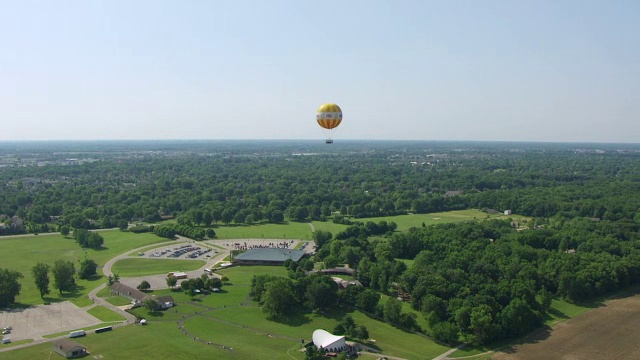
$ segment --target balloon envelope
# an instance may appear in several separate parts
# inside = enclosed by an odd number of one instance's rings
[[[319,125],[324,128],[330,130],[335,128],[341,124],[342,118],[342,112],[339,106],[335,104],[331,103],[327,103],[322,105],[318,108],[316,118]]]

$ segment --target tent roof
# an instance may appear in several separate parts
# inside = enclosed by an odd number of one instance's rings
[[[326,348],[337,343],[343,343],[336,346],[340,347],[340,346],[345,344],[344,343],[345,336],[340,336],[334,335],[322,329],[318,329],[313,332],[312,339],[315,346],[319,348]]]

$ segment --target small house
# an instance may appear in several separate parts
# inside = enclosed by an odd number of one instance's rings
[[[53,350],[60,355],[68,359],[73,358],[82,357],[89,354],[88,353],[85,347],[73,341],[65,339],[61,339],[56,341],[52,343]]]

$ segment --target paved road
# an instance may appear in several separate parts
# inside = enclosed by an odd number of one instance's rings
[[[122,323],[115,326],[122,326],[132,324],[137,320],[135,316],[121,309],[120,308],[109,303],[103,299],[97,296],[98,292],[107,286],[107,283],[103,283],[103,284],[96,288],[91,291],[88,295],[90,299],[94,301],[94,305],[90,306],[89,308],[100,305],[106,307],[115,312],[125,317],[126,320]]]
[[[111,270],[114,263],[119,260],[129,257],[128,253],[136,252],[149,247],[149,245],[130,250],[107,261],[103,267],[102,270],[105,276],[113,275],[112,270]],[[187,238],[178,237],[178,240],[174,240],[162,243],[156,244],[158,248],[179,243],[185,242]]]

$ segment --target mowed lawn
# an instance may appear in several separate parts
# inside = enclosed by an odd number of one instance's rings
[[[508,216],[500,214],[488,214],[479,210],[473,209],[461,210],[423,214],[415,214],[401,215],[390,217],[383,217],[363,219],[361,221],[369,221],[378,222],[382,220],[395,222],[398,226],[397,231],[405,231],[412,227],[421,227],[423,222],[427,226],[437,224],[460,222],[464,221],[473,220],[494,219],[499,218],[506,219],[511,218],[515,220],[519,220],[525,218],[521,216],[513,214]]]
[[[145,326],[135,325],[116,328],[112,331],[98,334],[88,331],[86,337],[73,339],[76,343],[86,346],[91,355],[87,359],[102,355],[106,359],[131,360],[147,359],[162,360],[224,359],[252,359],[251,355],[247,358],[246,353],[237,353],[225,350],[220,347],[208,345],[195,341],[190,337],[186,336],[178,328],[174,320],[169,322],[153,322]],[[63,358],[56,354],[51,355],[51,343],[45,343],[7,352],[0,352],[0,360],[22,360]],[[259,352],[260,348],[254,348],[254,352]]]
[[[98,250],[81,248],[73,239],[55,235],[45,236],[31,236],[8,238],[0,238],[0,267],[18,271],[24,276],[20,281],[22,287],[20,295],[16,299],[19,305],[31,305],[44,303],[37,290],[30,270],[39,262],[51,265],[57,260],[71,260],[76,266],[76,271],[79,266],[78,262],[85,258],[94,260],[100,267],[111,258],[135,248],[149,245],[155,243],[166,242],[167,240],[150,233],[139,234],[117,231],[103,231],[99,233],[105,238],[104,247]],[[50,273],[50,294],[45,296],[46,300],[52,302],[66,300],[70,300],[80,307],[92,304],[86,295],[89,291],[98,286],[105,280],[101,277],[97,277],[91,280],[77,280],[78,286],[76,293],[66,293],[61,296],[53,287],[53,277]],[[101,274],[99,268],[97,273]]]
[[[86,311],[91,315],[104,322],[124,321],[126,320],[123,315],[118,314],[107,308],[103,306],[97,306]]]
[[[312,240],[312,234],[311,228],[308,223],[292,222],[281,224],[266,224],[244,225],[233,225],[227,226],[221,225],[215,228],[216,235],[216,239],[231,239],[254,238],[277,239],[293,239]]]
[[[479,210],[472,209],[468,210],[461,210],[423,214],[414,214],[368,218],[353,218],[350,220],[366,223],[367,221],[378,222],[383,220],[389,222],[394,221],[397,225],[397,231],[405,231],[412,227],[421,227],[423,223],[427,226],[437,224],[459,222],[471,220],[477,220],[501,218],[506,219],[510,218],[516,221],[520,221],[527,218],[522,216],[514,214],[508,216],[500,214],[488,214]],[[314,221],[312,222],[316,230],[325,230],[335,234],[346,229],[347,225],[336,224],[330,221],[324,222]]]
[[[206,261],[200,260],[162,259],[139,258],[126,258],[116,261],[111,269],[121,277],[134,277],[167,273],[170,271],[189,271],[196,270],[205,265]]]

